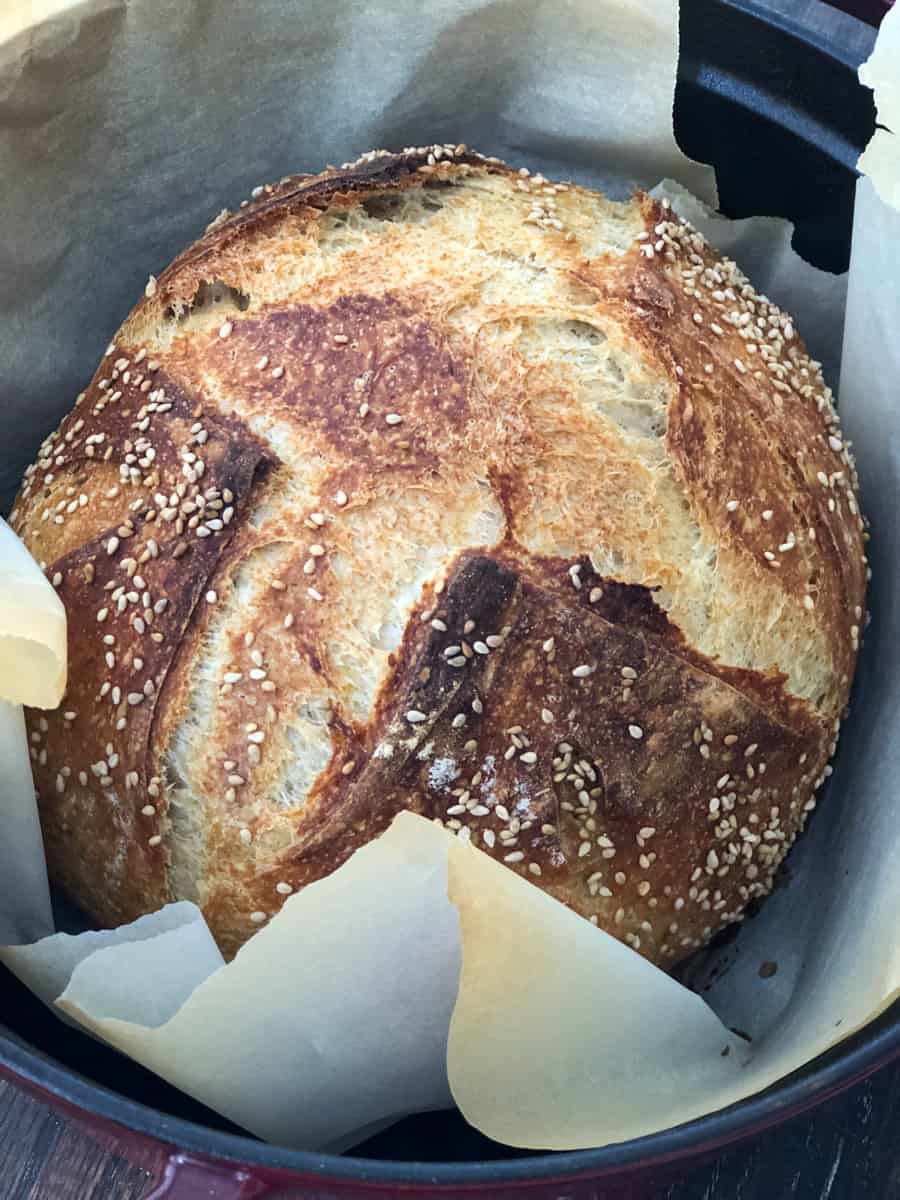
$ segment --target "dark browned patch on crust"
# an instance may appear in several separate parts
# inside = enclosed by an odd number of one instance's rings
[[[168,703],[167,681],[185,647],[196,608],[239,521],[202,538],[163,519],[145,487],[131,488],[124,481],[110,504],[119,515],[107,528],[51,563],[47,574],[60,576],[59,592],[68,612],[69,683],[63,703],[56,712],[27,714],[33,744],[48,752],[34,762],[35,781],[45,822],[45,843],[51,877],[106,925],[114,925],[167,902],[164,843],[150,839],[165,832],[166,801],[159,765],[149,748],[156,743],[155,728]],[[143,435],[155,452],[146,469],[158,494],[168,496],[184,482],[182,453],[198,414],[198,406],[159,372],[153,384],[165,391],[164,412],[152,412],[144,430],[134,428],[146,419],[147,395],[128,382],[115,402],[94,386],[62,428],[78,431],[69,446],[72,466],[81,465],[89,491],[91,476],[134,455],[134,446]],[[208,437],[202,447],[205,468],[199,492],[227,494],[238,513],[248,506],[255,475],[267,467],[260,447],[245,429],[224,418],[205,416],[202,423]],[[99,424],[105,436],[102,442],[90,441]],[[91,444],[101,451],[95,458],[84,451]],[[141,813],[149,799],[156,813]]]
[[[770,821],[770,805],[780,802],[782,817],[771,837],[788,844],[802,822],[804,760],[818,771],[822,754],[821,728],[804,705],[788,727],[714,674],[683,657],[676,637],[622,621],[618,623],[522,575],[513,563],[482,554],[463,554],[437,604],[446,633],[412,621],[380,706],[372,754],[359,776],[346,783],[304,850],[289,852],[259,887],[263,897],[276,876],[299,888],[336,868],[353,850],[384,830],[397,812],[406,808],[472,832],[478,845],[585,916],[593,916],[617,938],[638,938],[644,952],[670,963],[685,953],[667,930],[681,919],[692,930],[706,920],[715,929],[723,912],[731,918],[768,880],[768,860],[743,856],[738,828],[722,830],[723,813],[710,814],[710,798],[725,793],[741,824]],[[453,667],[448,646],[485,644],[487,637],[503,641]]]
[[[391,296],[345,296],[326,309],[303,304],[282,307],[236,323],[228,338],[211,337],[204,355],[204,370],[217,376],[224,394],[240,395],[243,411],[281,417],[310,429],[319,448],[326,446],[337,450],[337,460],[353,467],[349,474],[370,477],[379,470],[404,471],[438,466],[449,444],[463,435],[468,419],[467,370],[453,358],[439,330]]]

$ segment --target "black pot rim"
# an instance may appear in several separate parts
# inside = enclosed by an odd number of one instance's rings
[[[154,1110],[92,1082],[40,1055],[14,1036],[0,1030],[0,1060],[13,1075],[61,1101],[154,1141],[177,1147],[180,1152],[251,1168],[255,1166],[327,1179],[386,1184],[470,1186],[497,1185],[613,1175],[640,1164],[642,1168],[706,1152],[762,1130],[799,1113],[872,1073],[900,1055],[900,1000],[877,1019],[800,1070],[761,1093],[690,1122],[637,1139],[596,1149],[556,1152],[495,1161],[455,1162],[400,1162],[290,1150],[236,1134],[222,1132]]]

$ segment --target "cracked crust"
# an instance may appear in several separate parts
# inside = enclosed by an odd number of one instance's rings
[[[853,468],[827,390],[789,321],[670,211],[642,195],[621,206],[574,186],[553,184],[455,146],[384,154],[259,190],[234,216],[223,215],[146,290],[85,392],[27,473],[12,520],[67,605],[72,673],[61,710],[28,718],[51,876],[101,922],[114,925],[176,898],[195,899],[229,955],[297,889],[331,871],[407,807],[442,822],[662,966],[670,966],[763,895],[815,802],[848,694],[863,621],[865,563]]]

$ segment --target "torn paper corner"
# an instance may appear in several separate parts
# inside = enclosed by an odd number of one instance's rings
[[[857,164],[860,171],[870,177],[880,198],[894,209],[900,211],[900,4],[885,13],[871,57],[859,68],[859,80],[874,91],[878,127]]]
[[[641,956],[480,851],[456,842],[450,850],[449,893],[461,916],[463,960],[459,995],[452,1019],[448,1049],[448,1073],[454,1098],[467,1120],[488,1136],[511,1146],[561,1150],[587,1147],[638,1137],[711,1110],[721,1089],[734,1086],[748,1057],[744,1044],[729,1032],[705,1002]]]
[[[0,697],[12,703],[48,709],[57,707],[64,694],[67,674],[67,631],[65,607],[38,565],[6,523],[0,520]]]

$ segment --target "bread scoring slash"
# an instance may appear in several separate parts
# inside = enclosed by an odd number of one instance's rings
[[[149,284],[83,393],[27,473],[11,520],[64,599],[69,619],[70,685],[59,712],[28,714],[31,748],[51,877],[103,925],[121,924],[176,898],[197,901],[225,953],[231,954],[297,890],[329,873],[407,808],[438,821],[663,967],[687,955],[762,896],[808,816],[834,750],[858,651],[867,570],[854,467],[824,381],[786,314],[757,294],[743,275],[666,206],[641,193],[622,204],[452,145],[367,154],[355,163],[259,188]]]

